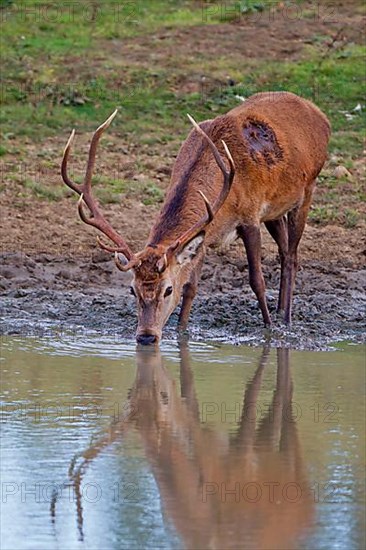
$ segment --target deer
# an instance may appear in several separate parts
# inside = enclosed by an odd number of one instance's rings
[[[250,285],[257,299],[265,327],[271,327],[272,321],[266,299],[266,290],[261,261],[261,224],[263,223],[277,245],[281,269],[277,314],[287,325],[291,323],[293,294],[298,263],[298,248],[305,226],[317,178],[327,158],[327,149],[330,136],[330,124],[326,116],[315,104],[290,92],[261,92],[250,97],[227,113],[199,124],[189,115],[193,128],[182,145],[172,169],[171,179],[162,208],[149,234],[146,246],[140,252],[134,253],[125,240],[105,218],[92,192],[91,183],[99,140],[117,114],[117,110],[94,132],[91,142],[85,176],[83,184],[76,184],[69,178],[67,169],[69,154],[75,135],[73,130],[65,148],[61,166],[61,173],[64,183],[79,195],[78,212],[82,221],[96,228],[113,243],[113,247],[98,238],[99,247],[114,255],[116,266],[124,273],[132,271],[131,293],[136,297],[138,322],[136,334],[137,343],[145,345],[160,343],[163,328],[182,298],[178,324],[179,331],[186,331],[193,301],[196,295],[203,261],[208,247],[241,239],[246,252]]]
[[[182,548],[295,548],[300,537],[310,530],[314,522],[314,500],[307,474],[296,416],[297,412],[292,402],[293,390],[290,351],[285,348],[277,348],[276,380],[273,385],[272,395],[265,410],[261,408],[260,394],[271,355],[268,345],[264,346],[253,375],[244,382],[240,409],[234,417],[231,403],[227,421],[222,420],[222,410],[205,407],[214,404],[199,401],[194,370],[190,363],[190,351],[186,341],[180,340],[179,345],[179,379],[166,367],[160,350],[153,346],[139,346],[136,355],[136,375],[121,415],[115,417],[108,428],[87,447],[71,459],[65,486],[74,488],[77,525],[81,541],[86,538],[84,517],[89,511],[83,509],[83,488],[85,472],[109,449],[127,448],[131,431],[138,436],[147,465],[155,479],[166,524],[175,526]],[[49,506],[54,522],[57,518],[57,492]],[[230,431],[222,429],[226,421]]]

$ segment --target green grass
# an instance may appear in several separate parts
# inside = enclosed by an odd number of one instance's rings
[[[312,206],[309,212],[308,219],[313,222],[319,225],[327,224],[327,223],[336,221],[338,217],[338,213],[337,209],[333,204],[328,206]]]
[[[344,215],[345,219],[344,221],[345,225],[347,228],[351,228],[356,227],[360,219],[360,215],[358,211],[354,209],[348,208],[347,207],[344,211]]]
[[[77,125],[81,128],[90,128],[118,105],[123,111],[123,130],[137,134],[154,132],[157,123],[165,134],[181,120],[187,109],[195,110],[197,115],[203,115],[206,110],[201,100],[193,97],[177,97],[170,89],[177,75],[186,73],[186,68],[177,66],[172,73],[171,68],[155,66],[148,70],[126,66],[118,56],[114,61],[108,53],[106,44],[116,39],[125,39],[148,34],[154,40],[157,32],[176,27],[202,25],[212,25],[245,16],[245,11],[261,9],[263,3],[252,0],[241,2],[231,1],[206,3],[193,0],[144,0],[122,3],[118,0],[107,0],[89,3],[56,3],[34,0],[30,2],[8,2],[2,12],[1,54],[3,70],[2,105],[0,121],[3,133],[8,139],[15,135],[30,136],[37,141],[62,129]],[[197,58],[197,70],[203,70]],[[177,130],[183,131],[185,120]]]
[[[366,112],[364,62],[365,48],[356,43],[329,45],[329,37],[316,34],[308,42],[302,58],[295,62],[275,61],[264,58],[247,59],[243,62],[231,52],[218,46],[216,54],[179,56],[169,35],[169,29],[234,22],[236,17],[250,17],[268,6],[268,2],[249,0],[205,3],[193,0],[143,0],[122,3],[118,0],[88,3],[56,3],[34,0],[30,3],[0,0],[0,9],[3,21],[1,37],[2,79],[0,124],[2,133],[1,157],[17,150],[26,151],[26,140],[43,144],[49,136],[66,135],[73,126],[80,132],[90,132],[118,106],[120,112],[110,131],[139,146],[163,147],[173,141],[175,149],[190,129],[185,114],[190,113],[198,120],[211,118],[237,105],[239,96],[247,97],[255,92],[269,90],[289,90],[312,100],[329,116],[333,129],[329,152],[352,171],[353,162],[362,155]],[[321,180],[322,192],[310,217],[318,223],[339,219],[350,227],[358,223],[357,204],[347,205],[349,212],[338,214],[344,195],[352,193],[358,201],[365,198],[358,184],[335,180],[329,172]],[[102,188],[95,186],[101,202],[118,202],[122,194],[138,197],[147,205],[162,201],[162,191],[152,182],[116,182],[111,180]],[[146,66],[137,59],[122,59],[118,54],[118,44],[131,43],[135,40],[153,41],[162,36],[173,53],[165,59],[158,59],[154,66]],[[31,181],[26,184],[27,192],[48,200],[57,200],[56,194]],[[196,91],[187,91],[180,84],[187,82],[198,82]],[[202,74],[210,75],[206,82],[200,81]],[[360,103],[362,110],[354,110]]]
[[[96,176],[93,182],[93,188],[95,195],[101,204],[120,204],[122,196],[126,199],[132,198],[141,200],[144,205],[154,205],[163,202],[164,193],[155,183],[149,180],[137,181],[118,179],[100,179]],[[64,186],[57,186],[49,185],[28,177],[24,178],[18,174],[8,174],[8,179],[14,181],[19,181],[24,189],[17,194],[23,197],[33,196],[38,199],[50,202],[57,202],[61,199],[67,196],[71,196],[75,197],[74,193]],[[76,177],[75,182],[80,183],[80,177]]]
[[[326,60],[321,60],[320,52],[310,51],[308,59],[295,63],[278,62],[264,63],[243,75],[241,82],[233,86],[221,89],[219,95],[213,94],[207,98],[206,105],[209,110],[214,105],[221,105],[225,110],[237,104],[236,96],[246,97],[258,91],[272,91],[283,90],[290,91],[313,101],[327,114],[331,121],[333,134],[331,144],[331,150],[338,153],[347,150],[359,154],[362,147],[366,123],[365,86],[366,80],[363,68],[365,59],[366,49],[356,45],[349,45],[343,52],[330,52]],[[359,104],[363,107],[361,111],[353,111]]]
[[[26,178],[22,183],[26,192],[26,195],[30,194],[30,195],[35,197],[41,200],[52,201],[58,201],[68,193],[68,191],[66,188],[58,187],[54,187],[48,186],[40,182],[36,181],[32,179]]]
[[[116,203],[120,203],[122,195],[125,198],[139,198],[144,205],[151,205],[160,203],[163,201],[164,193],[154,182],[146,180],[147,181],[135,181],[119,179],[120,180],[110,179],[104,179],[99,182],[96,177],[93,186],[95,190],[95,194],[101,204]]]
[[[327,113],[332,122],[333,132],[331,147],[335,152],[346,149],[358,154],[361,149],[366,110],[354,112],[356,105],[365,103],[364,92],[363,47],[352,44],[340,51],[330,52],[324,60],[318,46],[309,48],[308,58],[302,62],[292,63],[267,62],[248,64],[246,70],[240,72],[234,64],[230,67],[230,57],[226,54],[215,63],[216,71],[221,71],[221,64],[228,74],[234,75],[236,81],[234,86],[222,84],[218,87],[189,94],[178,94],[171,90],[185,68],[177,68],[173,75],[170,67],[159,66],[148,69],[137,67],[127,68],[121,77],[121,68],[112,66],[96,76],[86,72],[80,57],[74,62],[80,65],[80,71],[70,79],[70,74],[75,68],[64,62],[57,55],[48,59],[47,63],[41,63],[46,49],[29,48],[26,54],[19,54],[20,72],[12,59],[25,44],[14,43],[18,23],[15,15],[6,23],[3,39],[9,52],[4,67],[4,84],[2,98],[1,124],[5,136],[23,135],[42,140],[46,134],[56,134],[58,130],[76,125],[81,129],[91,128],[116,107],[121,108],[122,116],[114,123],[124,132],[142,136],[145,141],[154,133],[158,142],[164,135],[163,142],[167,139],[170,132],[178,133],[186,131],[185,112],[192,112],[198,118],[212,117],[212,113],[224,112],[239,103],[236,96],[247,96],[260,90],[288,90],[313,100]],[[171,13],[168,9],[158,18],[160,2],[152,2],[152,10],[142,24],[153,25],[152,20],[165,25],[170,21]],[[45,44],[54,43],[55,49],[59,39],[67,53],[67,39],[57,36],[49,37],[55,28],[49,23],[41,40],[37,32],[34,41],[40,40]],[[83,26],[69,25],[72,35],[75,31],[83,41]],[[191,24],[197,23],[195,17],[203,17],[193,10]],[[104,18],[98,22],[98,28],[104,29]],[[171,9],[171,2],[166,3]]]
[[[96,50],[95,45],[98,40],[103,39],[109,40],[127,38],[156,32],[163,28],[169,28],[218,23],[240,18],[243,14],[264,9],[266,2],[251,0],[239,2],[232,0],[224,2],[203,2],[192,0],[138,0],[123,2],[119,0],[102,0],[90,2],[47,2],[40,0],[33,0],[29,2],[3,2],[0,3],[3,7],[2,12],[3,30],[1,42],[4,58],[11,56],[13,61],[23,57],[68,55],[82,52],[86,50]]]
[[[5,49],[4,54],[9,53],[15,57],[26,55],[55,55],[75,53],[92,48],[96,40],[103,39],[125,38],[158,30],[162,26],[182,26],[202,23],[202,10],[199,2],[192,6],[192,1],[158,0],[123,2],[116,0],[104,0],[89,2],[47,2],[40,0],[32,0],[32,2],[13,2],[3,9],[4,33],[2,42]]]
[[[364,217],[359,206],[366,203],[365,187],[363,179],[354,177],[350,178],[345,177],[338,179],[333,174],[334,168],[331,161],[328,168],[322,172],[318,179],[316,198],[309,214],[309,219],[316,224],[323,225],[329,223],[338,223],[343,225],[348,228],[356,227]],[[348,164],[348,168],[352,170],[352,161],[342,163],[344,165]]]
[[[325,225],[329,223],[339,223],[350,229],[356,227],[361,219],[361,215],[355,208],[347,208],[341,209],[335,204],[330,204],[327,206],[313,206],[310,210],[308,217],[310,221],[318,225]]]

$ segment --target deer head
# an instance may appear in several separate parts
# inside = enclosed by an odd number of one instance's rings
[[[223,186],[215,202],[211,205],[204,194],[199,191],[206,208],[206,214],[195,223],[191,225],[173,242],[166,244],[147,245],[142,251],[134,254],[126,242],[107,221],[104,217],[97,202],[92,194],[91,183],[98,143],[103,133],[109,126],[116,115],[117,109],[95,132],[92,138],[84,182],[82,185],[77,185],[68,177],[67,166],[70,151],[75,134],[73,130],[65,148],[61,168],[61,173],[64,183],[79,195],[78,211],[82,221],[97,228],[114,243],[114,247],[108,246],[98,238],[98,244],[105,250],[114,254],[116,266],[123,272],[132,271],[133,275],[131,290],[137,301],[138,323],[136,338],[138,343],[145,344],[157,343],[161,338],[162,330],[169,317],[179,303],[184,285],[188,280],[194,264],[204,247],[205,230],[223,204],[231,188],[235,171],[234,162],[226,144],[222,141],[229,168],[227,168],[223,159],[215,144],[197,123],[188,115],[191,122],[210,148],[217,164],[223,175]],[[89,217],[84,210],[84,203],[90,211]]]

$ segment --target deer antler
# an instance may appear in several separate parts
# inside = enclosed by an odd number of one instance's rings
[[[222,140],[223,147],[230,166],[229,172],[227,169],[219,151],[211,139],[206,133],[189,114],[187,116],[194,127],[202,136],[207,142],[214,156],[216,162],[224,177],[224,183],[220,194],[212,207],[207,198],[202,191],[198,190],[205,203],[207,214],[197,222],[189,229],[181,235],[177,241],[170,246],[168,250],[170,254],[178,249],[180,249],[202,231],[212,220],[225,201],[230,191],[235,173],[235,166],[234,161],[225,141]]]
[[[80,196],[78,203],[78,210],[80,217],[84,223],[91,225],[97,228],[113,242],[117,245],[117,248],[110,248],[105,245],[98,239],[99,246],[104,249],[113,252],[120,252],[124,254],[130,262],[135,256],[123,238],[118,234],[104,217],[95,198],[93,197],[91,187],[91,182],[93,174],[98,143],[102,135],[112,122],[117,113],[116,109],[105,122],[99,126],[93,135],[89,150],[89,154],[84,183],[81,185],[76,184],[68,177],[67,166],[69,156],[71,148],[75,135],[75,130],[72,131],[64,151],[61,168],[61,173],[64,183]],[[88,208],[91,215],[87,216],[83,207],[83,202]]]

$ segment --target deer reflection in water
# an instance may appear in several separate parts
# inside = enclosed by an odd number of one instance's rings
[[[183,343],[180,347],[180,396],[175,382],[163,365],[159,350],[146,348],[138,351],[136,379],[129,395],[129,411],[124,420],[111,424],[109,433],[72,461],[69,474],[76,495],[79,532],[83,538],[83,514],[80,489],[85,468],[104,448],[125,435],[132,426],[141,436],[147,458],[158,487],[165,517],[172,522],[185,548],[290,548],[308,530],[312,523],[314,505],[303,462],[292,402],[293,388],[289,364],[289,349],[277,349],[277,378],[272,400],[265,414],[258,420],[259,393],[270,350],[264,349],[254,376],[246,386],[241,414],[235,434],[223,432],[203,420],[195,389],[194,377],[190,364],[188,347]],[[55,519],[55,500],[51,508]],[[77,458],[81,459],[81,464],[76,468]]]

